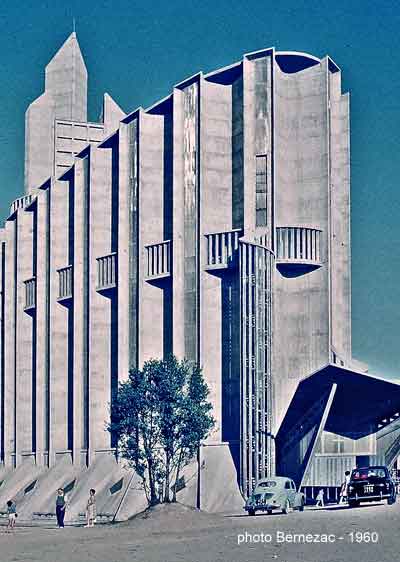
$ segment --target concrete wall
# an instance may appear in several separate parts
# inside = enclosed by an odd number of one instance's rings
[[[31,103],[26,112],[25,119],[25,192],[29,193],[37,187],[43,184],[52,172],[53,168],[54,125],[55,109],[55,104],[53,98],[47,93],[45,93]]]
[[[351,261],[350,238],[350,135],[349,94],[341,94],[341,72],[329,72],[330,107],[330,159],[331,181],[331,304],[332,346],[339,357],[345,361],[351,359]]]
[[[0,228],[0,233],[0,388],[4,389],[5,379],[5,314],[5,265],[6,241],[6,232],[4,228]],[[0,394],[0,454],[3,459],[4,453],[4,390]]]
[[[223,232],[232,230],[232,89],[230,85],[217,84],[203,79],[200,84],[200,239],[200,361],[210,392],[209,398],[213,406],[213,415],[217,422],[210,440],[220,442],[222,438],[222,420],[223,400],[229,399],[229,375],[234,376],[229,368],[230,360],[228,354],[229,339],[228,331],[224,329],[224,316],[227,321],[228,311],[226,306],[227,294],[232,284],[226,281],[226,271],[221,275],[215,274],[219,272],[205,270],[207,249],[205,234]]]
[[[7,327],[5,331],[4,351],[5,359],[4,384],[4,426],[4,463],[6,466],[15,467],[16,459],[16,411],[17,407],[16,398],[16,357],[15,359],[17,330],[16,321],[16,302],[17,276],[16,257],[18,249],[17,227],[18,213],[12,219],[6,222],[5,226],[6,246],[5,267],[4,274],[6,285],[4,308],[4,320]]]
[[[275,226],[307,226],[322,229],[322,267],[301,273],[276,269],[273,282],[274,289],[273,375],[275,408],[275,432],[279,426],[299,380],[328,363],[330,350],[329,256],[329,244],[330,228],[329,219],[330,207],[329,198],[327,69],[322,63],[292,74],[285,74],[276,63],[274,76],[275,92],[274,110],[275,138]]]
[[[50,196],[51,182],[46,183],[45,190],[39,190],[35,208],[36,218],[35,222],[36,234],[36,320],[36,464],[41,466],[46,464],[49,445],[49,393],[50,387],[49,383],[50,371],[50,284]]]
[[[73,418],[74,438],[73,442],[74,450],[73,459],[77,462],[86,463],[90,445],[89,428],[89,371],[90,367],[89,342],[89,308],[90,298],[89,273],[90,264],[88,260],[89,256],[90,225],[89,220],[90,206],[90,150],[81,159],[77,159],[74,169],[74,291],[73,306],[74,310],[73,329],[74,336],[73,359],[74,382],[73,387]]]
[[[97,289],[99,281],[97,273],[97,258],[110,255],[112,250],[111,244],[112,214],[112,195],[111,164],[112,154],[110,149],[92,149],[90,155],[89,229],[89,268],[87,272],[89,289],[88,345],[89,349],[88,379],[89,391],[88,401],[89,431],[89,445],[91,460],[97,451],[105,451],[110,449],[110,435],[105,426],[109,418],[109,411],[112,395],[112,379],[118,375],[114,370],[113,345],[113,332],[116,328],[112,321],[113,308],[115,308],[115,293],[110,289],[109,293],[100,293]]]
[[[121,381],[127,379],[130,365],[129,349],[130,343],[129,327],[130,329],[129,316],[130,309],[129,302],[130,296],[126,299],[122,299],[122,295],[130,295],[130,279],[129,273],[130,261],[129,257],[130,253],[129,240],[130,215],[131,171],[130,147],[131,125],[121,124],[114,149],[117,150],[117,155],[119,171],[118,178],[118,291],[121,296],[118,301],[118,376]]]
[[[18,211],[17,231],[18,243],[18,254],[16,278],[16,321],[17,325],[16,336],[16,354],[15,358],[16,378],[16,393],[15,400],[17,405],[16,418],[16,451],[18,464],[25,460],[24,457],[32,455],[33,445],[36,440],[36,422],[34,414],[36,406],[36,365],[33,365],[33,359],[36,352],[36,342],[33,336],[35,319],[25,311],[26,301],[26,289],[25,282],[33,277],[33,212]]]
[[[70,310],[58,302],[59,286],[59,276],[57,270],[72,264],[70,260],[69,244],[72,212],[70,208],[72,204],[69,181],[55,181],[49,189],[50,207],[50,238],[49,287],[50,309],[49,332],[50,336],[49,347],[49,374],[48,378],[49,408],[47,424],[49,429],[49,442],[50,462],[54,464],[56,457],[56,451],[60,454],[69,450],[71,443],[68,432],[68,426],[73,422],[69,405],[70,396],[71,386],[69,347],[72,336],[69,324],[69,318]]]
[[[180,89],[175,88],[173,94],[173,196],[173,231],[172,235],[173,243],[173,267],[172,290],[173,314],[173,350],[175,355],[182,360],[185,356],[184,335],[184,266],[182,258],[184,251],[184,201],[183,178],[184,171],[183,154],[183,94]]]
[[[159,243],[164,240],[164,199],[163,195],[164,185],[164,118],[159,115],[152,115],[141,113],[139,128],[139,242],[139,365],[151,358],[162,358],[164,350],[163,344],[164,332],[164,297],[165,291],[163,285],[146,281],[147,261],[146,245]]]

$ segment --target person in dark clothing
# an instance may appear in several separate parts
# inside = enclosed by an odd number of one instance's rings
[[[66,505],[64,490],[60,488],[57,493],[56,504],[56,509],[57,523],[59,528],[64,528],[64,521]]]
[[[8,524],[6,532],[14,530],[16,521],[17,514],[16,511],[16,507],[15,503],[11,500],[10,500],[6,502],[8,503],[7,504]]]

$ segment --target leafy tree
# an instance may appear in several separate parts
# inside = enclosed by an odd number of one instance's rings
[[[127,381],[120,383],[117,397],[111,411],[111,422],[107,428],[118,436],[119,453],[130,462],[142,479],[149,502],[152,506],[159,501],[169,502],[171,485],[173,492],[172,501],[176,501],[176,489],[182,470],[194,457],[202,440],[207,437],[214,424],[211,412],[212,406],[207,400],[209,391],[199,367],[186,360],[180,361],[172,355],[164,360],[148,360],[141,369],[131,370]]]

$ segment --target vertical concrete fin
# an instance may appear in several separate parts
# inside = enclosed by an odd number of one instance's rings
[[[126,115],[120,107],[110,95],[106,92],[104,93],[102,115],[101,120],[104,124],[105,132],[106,137],[119,127],[119,123]]]
[[[55,109],[53,97],[49,93],[44,93],[29,105],[25,115],[25,193],[29,194],[36,188],[43,184],[52,172],[53,152],[54,135],[53,128]]]

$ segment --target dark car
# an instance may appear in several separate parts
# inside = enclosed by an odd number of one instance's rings
[[[347,492],[348,501],[349,507],[359,506],[360,502],[387,500],[388,505],[394,504],[396,500],[396,488],[394,483],[386,466],[371,466],[367,467],[354,469],[351,474]]]

